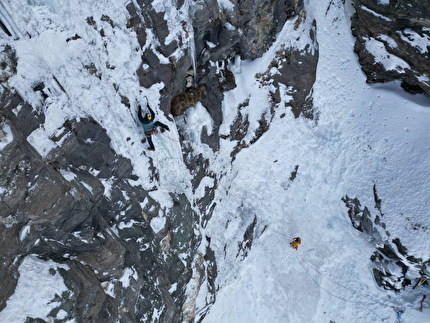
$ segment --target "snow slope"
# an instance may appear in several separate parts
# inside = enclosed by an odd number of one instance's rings
[[[425,322],[430,320],[428,307],[421,313],[417,311],[420,299],[419,294],[396,295],[379,289],[374,281],[369,258],[375,249],[350,223],[342,196],[356,197],[373,212],[378,212],[374,207],[373,184],[377,187],[388,230],[394,237],[399,237],[411,254],[429,260],[430,238],[428,232],[411,230],[410,222],[429,225],[428,210],[430,143],[430,99],[404,93],[398,84],[371,86],[367,84],[353,51],[354,41],[350,31],[348,3],[345,10],[341,0],[307,0],[307,24],[316,18],[319,60],[313,99],[320,116],[317,123],[302,118],[296,119],[289,109],[280,105],[268,130],[256,143],[240,152],[232,165],[230,155],[234,143],[223,139],[219,153],[214,153],[199,140],[203,125],[212,132],[212,124],[200,103],[178,121],[178,127],[159,112],[157,118],[168,124],[173,132],[153,138],[157,150],[151,157],[160,174],[159,191],[151,196],[167,207],[171,205],[167,192],[184,191],[190,200],[200,198],[205,187],[216,185],[207,177],[193,195],[190,184],[191,176],[181,160],[177,129],[188,129],[185,134],[195,149],[210,159],[210,167],[220,179],[215,198],[217,205],[207,227],[200,229],[203,235],[212,238],[211,246],[216,254],[218,272],[216,301],[202,322],[374,322],[387,318],[390,323],[397,317],[391,305],[407,308],[402,317],[407,322]],[[128,0],[77,1],[76,5],[60,6],[60,1],[8,1],[19,40],[13,42],[19,58],[18,73],[9,83],[27,100],[38,108],[42,98],[31,89],[35,82],[44,81],[51,95],[44,108],[46,124],[31,135],[42,156],[49,154],[50,144],[37,145],[57,131],[67,119],[91,116],[107,130],[113,150],[131,160],[138,179],[135,184],[149,189],[154,185],[148,176],[149,157],[136,148],[143,136],[135,114],[137,102],[144,104],[146,95],[152,106],[158,109],[159,91],[165,84],[155,84],[149,89],[140,88],[136,73],[142,53],[134,33],[124,28],[127,17],[125,6]],[[249,106],[245,108],[253,130],[258,126],[258,119],[269,107],[269,89],[260,86],[253,75],[266,71],[276,52],[284,45],[303,49],[307,42],[305,34],[297,43],[293,20],[289,21],[270,50],[260,59],[235,67],[237,88],[225,94],[223,105],[224,121],[220,131],[227,131],[235,116],[237,106],[249,98]],[[253,245],[247,257],[238,257],[238,244],[256,215],[258,220]],[[197,314],[204,312],[208,295],[203,287],[196,301]],[[97,29],[85,22],[91,12],[96,23],[108,36],[101,41]],[[300,236],[303,242],[297,252],[288,245],[293,236]],[[122,103],[119,93],[128,97],[132,105],[131,111]],[[102,76],[90,75],[86,67],[92,64]],[[300,166],[297,177],[292,183],[289,179],[296,165]],[[100,19],[103,14],[111,16],[115,27]],[[286,102],[291,99],[286,88],[281,98]],[[164,219],[160,218],[151,224],[156,230]],[[78,33],[79,39],[66,41]],[[226,8],[232,3],[220,0]],[[1,44],[10,41],[0,36]],[[29,33],[31,38],[20,37]]]
[[[219,203],[204,233],[211,238],[218,262],[218,282],[221,288],[215,303],[203,322],[358,322],[395,321],[397,315],[391,306],[401,306],[407,309],[401,317],[407,322],[426,322],[430,320],[428,308],[422,313],[417,311],[424,292],[400,295],[380,290],[374,281],[369,259],[375,248],[349,222],[346,209],[340,198],[344,196],[356,197],[374,213],[378,212],[374,207],[373,184],[377,187],[387,228],[393,237],[399,237],[410,253],[429,260],[429,232],[412,230],[410,222],[428,224],[428,194],[430,187],[430,173],[427,160],[430,160],[430,99],[405,94],[398,84],[369,86],[353,51],[354,42],[349,25],[349,5],[345,8],[336,0],[327,13],[328,1],[306,1],[307,13],[316,19],[319,48],[319,59],[316,82],[314,86],[314,103],[320,114],[318,124],[302,119],[295,119],[288,111],[284,118],[279,117],[285,111],[278,109],[268,132],[250,148],[242,150],[222,184],[229,188],[230,194],[218,190]],[[259,91],[256,79],[248,76],[266,70],[273,56],[266,56],[254,62],[244,62],[241,69],[248,74],[236,74],[237,88],[226,95],[226,110],[235,109],[243,97],[249,96],[250,102],[267,100],[267,93]],[[258,237],[245,261],[236,257],[238,244],[242,239],[245,229],[254,219],[256,214],[260,223],[255,232]],[[281,44],[289,42],[289,33],[284,30],[271,50],[279,49]],[[302,237],[302,245],[296,253],[288,244],[294,236]],[[295,165],[299,165],[297,178],[289,186],[289,178]],[[228,143],[224,143],[219,156],[229,151]],[[206,294],[200,296],[200,306],[204,307]],[[264,225],[270,226],[262,233]]]

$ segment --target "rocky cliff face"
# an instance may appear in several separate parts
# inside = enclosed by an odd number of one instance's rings
[[[214,193],[223,174],[212,171],[210,161],[185,140],[186,131],[179,126],[179,137],[184,161],[191,176],[190,188],[194,193],[205,176],[213,181],[212,188],[207,187],[201,196],[194,198],[182,193],[169,193],[173,205],[162,205],[156,198],[161,173],[149,156],[148,178],[153,187],[148,189],[135,184],[137,179],[132,162],[115,151],[103,125],[91,116],[66,120],[48,140],[53,149],[43,155],[34,147],[40,144],[34,134],[44,127],[46,109],[57,94],[53,84],[61,95],[68,94],[54,75],[52,85],[43,80],[31,85],[41,103],[30,105],[8,82],[17,72],[18,57],[11,45],[1,45],[0,50],[0,260],[1,287],[0,292],[0,312],[16,288],[19,266],[30,253],[68,266],[59,270],[69,290],[58,297],[59,306],[51,312],[53,318],[61,309],[68,313],[63,321],[74,318],[78,322],[200,322],[216,299],[217,285],[217,265],[210,237],[202,239],[197,229],[205,228],[215,209]],[[269,128],[283,95],[292,98],[286,105],[295,118],[303,117],[318,122],[318,110],[313,106],[312,93],[318,61],[318,27],[308,14],[302,0],[264,0],[252,1],[178,0],[167,3],[145,0],[134,0],[127,3],[128,20],[124,26],[118,26],[115,18],[105,14],[95,17],[90,14],[82,23],[97,35],[72,35],[65,41],[71,45],[83,39],[89,44],[100,40],[106,48],[108,35],[123,30],[135,34],[142,57],[136,72],[140,86],[146,88],[162,82],[160,105],[165,114],[179,119],[189,107],[201,102],[213,121],[212,133],[203,131],[200,139],[214,152],[219,151],[221,140],[231,142],[233,147],[227,162],[233,164],[238,153],[257,142]],[[428,49],[422,46],[429,38],[428,6],[418,1],[391,1],[385,5],[375,0],[358,0],[354,2],[356,12],[352,19],[352,31],[356,39],[355,50],[369,82],[383,82],[400,79],[406,91],[430,94]],[[275,54],[267,70],[255,76],[260,86],[270,92],[270,106],[254,124],[246,112],[249,99],[234,107],[235,117],[227,132],[220,134],[219,128],[223,121],[222,104],[225,92],[237,87],[233,71],[241,60],[251,60],[263,55],[271,46],[287,20],[293,21],[292,31],[310,40],[302,50],[284,45]],[[373,257],[375,279],[382,288],[399,290],[403,281],[427,269],[428,263],[409,255],[398,239],[391,237],[383,222],[383,212],[374,217],[358,200],[345,196],[344,200],[354,227],[371,236],[377,249]],[[257,218],[243,235],[236,257],[246,258],[252,244]],[[102,69],[115,70],[115,66],[89,63],[82,68],[89,77],[106,80]],[[120,103],[131,111],[134,100],[112,81],[108,84],[120,98]],[[196,315],[193,303],[200,288],[207,291],[206,306]],[[14,33],[0,12],[0,27],[12,40]],[[140,143],[126,138],[135,149]],[[391,272],[393,262],[401,274]],[[36,318],[27,318],[28,322],[43,322]],[[375,190],[375,203],[382,207]],[[297,175],[297,165],[290,181]]]
[[[182,20],[182,30],[177,40],[171,41],[167,37],[169,33],[168,14],[157,14],[149,1],[130,3],[127,8],[130,13],[129,27],[135,30],[142,45],[147,37],[147,25],[155,27],[151,30],[159,41],[158,48],[148,48],[142,58],[142,64],[138,71],[141,85],[147,87],[161,81],[167,85],[163,91],[162,101],[161,105],[166,113],[171,111],[174,116],[182,114],[185,109],[199,101],[205,106],[215,122],[215,128],[212,145],[215,149],[218,138],[217,129],[220,123],[222,93],[235,87],[234,77],[228,66],[238,59],[253,59],[262,55],[271,45],[287,19],[299,15],[306,16],[302,1],[292,0],[272,1],[232,1],[230,7],[221,7],[217,1],[209,0],[195,2],[187,1],[183,4],[176,3],[180,13],[187,17],[192,17],[192,25]],[[283,72],[284,78],[301,80],[303,71],[299,70],[287,76]],[[312,62],[307,73],[312,75],[315,70],[317,56],[312,56]],[[297,115],[299,116],[304,97],[296,102]],[[303,83],[309,84],[304,92],[308,94],[313,82],[312,78]],[[309,106],[302,109],[308,111]]]
[[[403,88],[407,91],[413,93],[425,93],[430,96],[430,50],[429,46],[430,36],[430,7],[428,1],[410,0],[387,1],[369,0],[355,0],[354,5],[356,12],[352,19],[352,33],[356,38],[355,51],[359,57],[359,61],[370,83],[400,80]]]
[[[160,320],[167,322],[177,322],[181,316],[181,304],[185,302],[184,287],[192,275],[191,260],[200,239],[194,233],[196,215],[184,195],[172,195],[175,204],[169,209],[162,208],[142,187],[132,185],[135,179],[130,162],[114,152],[109,145],[110,140],[103,128],[92,119],[69,120],[51,140],[61,144],[43,159],[28,142],[26,137],[43,122],[43,115],[36,112],[15,93],[3,88],[1,97],[2,107],[2,125],[12,128],[13,140],[2,151],[0,162],[1,167],[2,207],[0,211],[2,244],[0,271],[5,278],[2,283],[1,308],[13,292],[16,284],[18,267],[25,256],[31,254],[68,265],[70,270],[62,270],[65,283],[72,293],[62,296],[60,305],[55,311],[62,309],[80,322],[115,322],[119,319],[125,322],[135,322],[145,316],[149,322],[155,309],[163,310]],[[149,225],[151,220],[163,213],[168,220],[157,233]],[[167,292],[174,282],[178,288],[172,293]],[[109,193],[104,195],[108,183]]]
[[[40,98],[40,106],[31,106],[7,82],[16,74],[17,58],[13,49],[7,45],[2,47],[0,58],[1,76],[0,98],[1,140],[5,143],[0,155],[0,194],[1,276],[0,311],[5,307],[17,284],[19,266],[25,257],[31,254],[67,265],[69,269],[59,269],[70,292],[58,296],[59,306],[51,312],[53,318],[61,310],[68,312],[64,320],[75,318],[78,322],[181,322],[194,320],[193,299],[186,295],[186,287],[192,276],[196,277],[197,288],[205,282],[209,294],[208,305],[215,301],[216,285],[216,262],[209,244],[204,253],[196,252],[201,240],[196,228],[210,219],[211,213],[206,210],[213,198],[213,191],[207,191],[194,207],[184,194],[170,194],[174,204],[170,207],[161,206],[150,194],[158,189],[147,190],[133,184],[136,179],[130,160],[119,155],[111,148],[110,139],[101,125],[91,117],[67,120],[49,139],[54,148],[43,156],[35,148],[37,137],[30,140],[29,135],[45,124],[43,108],[56,95],[50,85],[41,81],[32,87]],[[161,91],[161,106],[166,114],[180,115],[190,106],[202,102],[213,119],[215,130],[211,136],[201,137],[214,150],[218,149],[220,139],[218,129],[222,121],[221,104],[223,92],[235,87],[234,75],[229,69],[234,60],[258,58],[269,48],[287,19],[298,16],[297,28],[307,19],[302,0],[231,1],[232,6],[221,7],[217,1],[177,1],[175,7],[142,0],[128,2],[127,9],[130,15],[126,28],[135,33],[143,53],[141,65],[136,72],[141,86],[148,87],[161,81],[166,85]],[[294,116],[315,117],[310,96],[318,57],[315,51],[298,52],[285,47],[271,64],[280,72],[260,75],[262,86],[274,85],[272,110],[280,100],[280,84],[289,84],[295,100],[291,103]],[[208,161],[188,146],[184,146],[187,164],[193,177],[192,186],[196,189],[204,176],[217,177],[208,170]],[[236,128],[232,128],[231,140],[238,140],[238,151],[244,147],[240,143],[247,124],[240,121]],[[90,15],[85,23],[95,29],[101,38],[107,37],[106,32]],[[103,78],[94,64],[85,66],[91,76]],[[255,136],[254,143],[270,125],[263,120]],[[156,184],[159,174],[155,167],[149,167],[149,177]],[[157,228],[150,225],[151,221],[161,216],[168,219]],[[114,23],[108,15],[96,18],[114,29]],[[172,37],[172,20],[182,24]],[[14,35],[3,22],[1,26],[7,37]],[[130,106],[130,99],[120,93],[124,105]],[[66,41],[73,42],[82,38],[77,34]],[[61,92],[66,92],[54,75],[54,79]],[[310,32],[315,42],[316,24]],[[36,318],[28,318],[28,322],[44,321]]]

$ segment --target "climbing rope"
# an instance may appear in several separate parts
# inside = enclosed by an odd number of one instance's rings
[[[302,257],[297,253],[296,252],[296,257],[300,257],[302,261],[302,262],[306,263],[306,265],[312,269],[320,275],[329,281],[337,285],[338,286],[350,291],[355,294],[361,297],[369,299],[369,300],[378,304],[382,306],[387,307],[394,308],[394,306],[386,303],[383,303],[379,301],[373,297],[363,294],[355,290],[344,285],[339,283],[328,276],[321,272],[310,264]],[[401,308],[405,310],[408,309],[415,309],[411,307],[401,307]],[[400,307],[395,308],[400,309]]]
[[[162,132],[160,132],[163,136],[173,141],[177,142],[181,144],[182,143],[178,140],[169,136],[168,136]]]
[[[346,302],[358,304],[363,306],[377,317],[383,322],[383,321],[388,320],[388,316],[387,318],[383,318],[380,316],[374,311],[368,307],[365,303],[357,301],[347,299],[334,294],[329,291],[321,286],[310,274],[304,265],[301,259],[299,258],[297,253],[295,253],[296,257],[298,261],[309,278],[322,290],[333,297],[341,300]]]

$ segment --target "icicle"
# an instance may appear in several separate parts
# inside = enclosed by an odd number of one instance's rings
[[[241,72],[241,59],[240,55],[236,55],[234,59],[234,65],[235,73],[240,74]]]
[[[187,0],[184,4],[184,9],[185,7],[188,13],[187,29],[188,37],[188,47],[193,67],[193,73],[194,85],[196,85],[198,80],[197,79],[197,74],[196,51],[194,33],[193,25],[193,21],[194,9],[192,5],[192,0]]]
[[[196,56],[196,51],[195,46],[194,33],[192,25],[188,27],[189,41],[189,50],[192,62],[193,67],[193,71],[194,85],[198,84],[197,83],[197,75]]]

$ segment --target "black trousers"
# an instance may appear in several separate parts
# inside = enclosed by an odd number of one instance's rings
[[[148,141],[148,143],[151,149],[154,149],[154,147],[151,136],[151,131],[145,131],[145,134]],[[154,123],[153,128],[160,127],[166,130],[170,129],[168,127],[168,126],[158,121],[157,121],[155,122]]]

